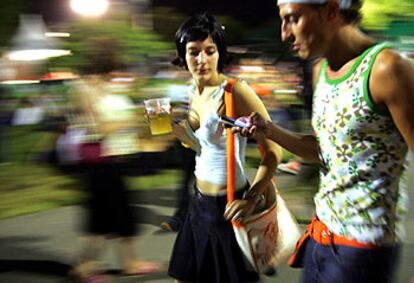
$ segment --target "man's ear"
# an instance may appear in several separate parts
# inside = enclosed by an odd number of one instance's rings
[[[340,15],[340,11],[339,4],[338,0],[328,0],[327,2],[324,10],[325,16],[328,22],[332,22],[332,21],[337,19]]]

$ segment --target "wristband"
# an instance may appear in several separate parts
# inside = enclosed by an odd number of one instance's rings
[[[190,145],[183,142],[181,142],[181,145],[186,148],[190,148]]]
[[[255,202],[256,207],[260,202],[265,200],[265,196],[262,194],[253,193],[253,194],[246,199],[249,200],[254,200]],[[244,197],[244,199],[246,195],[248,193],[246,192]]]

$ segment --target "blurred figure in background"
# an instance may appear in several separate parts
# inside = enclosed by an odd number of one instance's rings
[[[349,283],[392,282],[399,256],[404,230],[402,221],[406,208],[406,195],[400,183],[404,172],[407,149],[414,151],[414,120],[411,115],[414,104],[414,68],[410,63],[387,45],[379,42],[361,32],[357,25],[361,18],[360,9],[362,4],[360,0],[279,0],[282,40],[291,43],[293,50],[303,59],[323,57],[314,67],[314,88],[312,122],[314,134],[293,133],[254,114],[250,116],[253,126],[248,129],[234,128],[244,135],[270,138],[293,153],[320,164],[320,180],[319,191],[315,196],[316,216],[299,242],[295,253],[290,260],[290,266],[303,268],[302,282],[345,282]]]
[[[195,178],[194,174],[195,166],[195,160],[196,154],[193,148],[196,147],[193,140],[187,138],[185,143],[179,140],[176,141],[175,146],[178,150],[180,165],[183,175],[180,186],[177,193],[178,206],[173,216],[166,221],[163,221],[160,225],[163,230],[177,232],[182,228],[184,222],[188,212],[191,196],[195,193],[193,192]],[[174,86],[175,95],[181,97],[181,111],[173,110],[179,113],[174,122],[179,123],[180,120],[188,118],[189,106],[187,85],[178,87]],[[185,132],[176,132],[182,130],[178,127],[173,127],[173,134],[179,137],[186,135]]]
[[[79,118],[81,129],[86,131],[81,143],[78,154],[85,168],[84,173],[88,195],[85,226],[86,230],[91,236],[82,247],[79,257],[72,271],[74,275],[84,279],[97,274],[100,280],[99,273],[103,272],[103,268],[99,260],[99,256],[109,237],[119,239],[122,274],[129,275],[151,273],[159,270],[160,266],[152,262],[138,261],[135,247],[137,231],[136,220],[130,205],[129,193],[125,181],[122,176],[120,167],[122,156],[137,152],[137,118],[134,104],[127,95],[113,94],[109,84],[109,74],[125,67],[118,59],[119,48],[114,40],[110,37],[98,36],[91,38],[91,48],[84,51],[89,61],[82,66],[81,73],[89,75],[74,85],[73,97],[81,114]]]
[[[136,249],[135,245],[137,230],[135,216],[130,206],[126,184],[122,177],[118,159],[121,155],[135,153],[137,149],[137,135],[135,106],[127,96],[110,93],[105,81],[98,77],[93,76],[81,81],[74,83],[73,97],[81,113],[78,118],[85,131],[79,154],[81,161],[84,165],[85,180],[88,194],[87,209],[86,231],[92,235],[86,240],[76,263],[71,272],[72,275],[83,280],[104,280],[106,276],[102,274],[104,271],[102,265],[99,261],[99,256],[108,238],[115,238],[119,239],[122,269],[124,275],[131,275],[151,273],[159,270],[160,266],[152,262],[138,261],[135,253]]]
[[[16,126],[27,125],[33,125],[38,124],[43,121],[44,115],[44,109],[38,105],[34,103],[33,99],[26,97],[21,99],[18,107],[15,111],[12,120],[12,124]]]
[[[161,228],[168,231],[178,232],[182,227],[184,222],[187,215],[190,202],[190,199],[193,194],[192,192],[194,185],[195,178],[194,174],[195,166],[195,154],[194,150],[188,147],[183,145],[178,142],[178,145],[177,145],[180,157],[180,167],[182,170],[184,175],[182,179],[181,185],[178,191],[177,197],[178,201],[178,207],[175,212],[173,216],[167,221],[161,222]]]
[[[312,78],[312,69],[314,64],[314,60],[300,60],[300,65],[301,69],[300,71],[302,79],[302,91],[300,97],[303,103],[303,108],[301,112],[300,119],[301,126],[299,130],[308,133],[312,133],[310,122],[312,110],[312,97],[313,93]],[[295,175],[299,175],[305,167],[317,173],[317,168],[311,163],[303,159],[298,156],[294,156],[292,159],[287,162],[278,165],[278,169],[279,171]],[[310,174],[306,174],[306,178],[308,178]]]
[[[11,99],[5,98],[6,94],[6,90],[0,87],[0,165],[5,165],[9,164],[10,159],[9,158],[11,146],[9,143],[10,141],[10,130],[13,112],[12,110]]]
[[[182,228],[177,235],[170,261],[168,274],[180,282],[253,282],[259,280],[258,274],[248,269],[236,240],[230,220],[242,222],[244,217],[252,213],[267,189],[282,153],[279,147],[274,143],[264,140],[260,141],[265,153],[253,182],[249,185],[244,170],[246,139],[238,137],[235,142],[236,154],[236,200],[226,207],[227,173],[226,134],[223,124],[219,122],[219,116],[225,114],[224,90],[230,78],[221,73],[228,59],[224,28],[211,15],[203,14],[191,17],[182,24],[176,34],[177,58],[173,61],[176,65],[186,68],[192,75],[193,83],[189,88],[190,109],[187,120],[175,125],[173,130],[177,137],[196,152],[195,174],[196,178],[195,195]],[[258,111],[268,119],[270,118],[261,100],[244,81],[235,81],[233,91],[234,105],[236,116]]]

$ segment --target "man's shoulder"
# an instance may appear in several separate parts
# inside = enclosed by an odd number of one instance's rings
[[[398,66],[399,61],[403,60],[402,56],[396,51],[390,48],[386,48],[382,50],[378,53],[378,54],[373,67],[376,67],[377,71],[382,71],[382,72],[386,71],[390,71],[397,66]]]
[[[314,60],[313,65],[312,80],[314,88],[318,80],[322,67],[322,63],[323,63],[325,59],[323,58],[319,58]]]
[[[382,50],[378,53],[377,57],[372,67],[372,71],[371,71],[373,79],[378,79],[378,81],[387,81],[399,77],[406,72],[412,71],[412,64],[398,52],[390,48],[387,48]]]
[[[379,96],[384,101],[390,98],[389,96],[393,96],[400,87],[413,79],[412,75],[414,71],[413,67],[409,60],[405,58],[398,52],[392,49],[387,48],[378,53],[378,55],[373,64],[370,77],[370,87],[373,97]]]
[[[313,71],[317,71],[320,70],[321,67],[323,62],[326,59],[321,57],[320,58],[314,59],[312,63],[313,67]]]

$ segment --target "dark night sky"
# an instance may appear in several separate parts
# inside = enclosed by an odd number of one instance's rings
[[[152,7],[163,6],[167,6],[172,7],[184,15],[189,15],[206,11],[214,15],[230,15],[251,27],[259,27],[263,26],[265,28],[259,28],[258,32],[262,34],[255,36],[271,42],[270,50],[274,50],[275,43],[279,38],[277,26],[278,16],[278,12],[276,0],[151,0]],[[70,0],[21,0],[27,3],[26,8],[29,13],[41,14],[48,24],[72,19],[77,17],[70,7]],[[266,31],[266,28],[263,24],[270,23],[276,28]],[[133,1],[131,0],[112,0],[115,1]]]
[[[67,20],[72,14],[69,4],[70,0],[24,0],[28,3],[26,7],[29,13],[38,14],[42,14],[46,22],[57,22],[63,20]]]
[[[153,0],[153,5],[166,5],[174,7],[187,14],[193,14],[193,13],[206,11],[215,14],[221,14],[232,15],[241,20],[253,23],[258,22],[273,17],[277,17],[278,15],[276,0]]]
[[[194,13],[206,11],[213,14],[232,15],[241,20],[251,23],[257,23],[273,17],[277,17],[278,10],[277,12],[276,0],[193,0],[152,0],[153,6],[169,6],[174,7],[181,12],[189,15]],[[31,13],[42,14],[46,22],[53,22],[70,19],[73,15],[69,5],[70,0],[25,0],[27,12]]]

